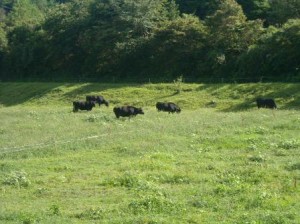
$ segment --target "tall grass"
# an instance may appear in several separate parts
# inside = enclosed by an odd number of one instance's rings
[[[123,86],[87,84],[63,84],[53,87],[39,95],[38,84],[10,84],[4,88],[6,97],[1,94],[0,158],[0,223],[300,223],[299,187],[300,173],[299,163],[300,135],[300,119],[298,111],[282,109],[276,110],[256,109],[254,104],[246,104],[244,99],[252,99],[255,94],[251,92],[254,87],[263,95],[273,96],[278,102],[280,108],[298,108],[298,104],[285,95],[280,98],[277,91],[269,93],[271,85],[210,85],[182,84],[180,93],[173,95],[175,89],[172,84],[153,84],[130,86]],[[97,106],[93,111],[73,113],[70,102],[73,98],[82,99],[87,93],[102,94],[112,101],[109,108]],[[125,103],[143,106],[145,114],[131,119],[116,119],[112,111],[112,106]],[[152,103],[163,100],[177,102],[183,109],[181,114],[169,114],[156,111]],[[17,86],[28,91],[35,88],[36,95],[19,92],[19,96],[24,99],[9,98]],[[282,89],[293,92],[294,100],[299,96],[294,86],[287,86],[280,84]],[[205,104],[212,100],[217,104],[213,106]]]

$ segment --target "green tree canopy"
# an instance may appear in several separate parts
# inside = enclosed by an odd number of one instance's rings
[[[258,44],[253,46],[249,51],[242,55],[239,64],[239,69],[238,73],[246,77],[264,78],[268,80],[281,80],[283,77],[287,80],[300,80],[300,43],[300,18],[295,20],[289,20],[282,28],[278,29],[271,27],[269,28],[267,33],[262,37]]]
[[[6,47],[7,47],[7,43],[6,32],[4,29],[4,27],[1,23],[0,25],[0,52],[3,52]]]
[[[161,0],[106,0],[101,2],[94,2],[90,8],[90,16],[87,28],[82,35],[82,45],[88,54],[88,56],[85,61],[86,68],[98,73],[113,74],[119,73],[115,71],[120,60],[133,52],[147,41],[166,22],[178,17],[179,13],[173,1]]]
[[[51,80],[137,80],[147,80],[151,78],[163,80],[171,80],[182,75],[187,78],[194,79],[222,77],[230,79],[235,78],[256,79],[261,76],[268,76],[285,78],[299,74],[299,54],[300,50],[298,39],[299,0],[248,0],[102,0],[1,0],[0,5],[0,65],[1,79],[12,80],[28,80],[32,79]]]
[[[210,57],[212,61],[212,66],[217,69],[223,69],[219,72],[224,72],[225,67],[232,69],[233,64],[237,58],[241,53],[246,51],[248,47],[255,43],[259,36],[259,34],[262,30],[262,22],[258,20],[254,21],[248,21],[242,10],[241,6],[234,0],[224,0],[220,5],[220,7],[213,15],[208,17],[206,21],[210,29],[210,33],[209,44],[212,49]]]
[[[208,31],[205,25],[195,16],[183,14],[181,17],[167,22],[150,37],[143,41],[129,53],[122,58],[121,71],[126,74],[140,74],[142,77],[150,74],[162,80],[173,79],[181,75],[188,77],[199,75],[201,73],[203,74],[204,70],[203,66],[207,49],[205,49]]]
[[[269,9],[270,11],[270,1],[268,0],[237,0],[237,4],[238,2],[242,7],[244,12],[247,17],[247,19],[252,20],[258,19],[267,20]]]
[[[212,14],[218,7],[220,3],[220,0],[176,0],[176,2],[179,6],[180,11],[183,13],[194,14],[200,18],[203,19],[207,16]]]
[[[270,0],[271,9],[269,17],[271,24],[278,25],[283,25],[289,19],[295,19],[300,18],[300,0],[272,0],[271,2]]]
[[[7,26],[11,28],[23,26],[32,27],[32,28],[39,24],[43,21],[44,17],[43,13],[40,11],[36,5],[32,4],[30,0],[21,0],[23,1],[18,1],[14,2],[12,9],[12,11],[8,14],[7,21]]]

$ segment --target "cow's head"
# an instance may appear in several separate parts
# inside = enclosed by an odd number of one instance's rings
[[[143,110],[141,109],[143,108],[136,108],[135,110],[136,114],[144,114]]]

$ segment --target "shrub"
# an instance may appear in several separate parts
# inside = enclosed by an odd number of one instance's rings
[[[264,156],[260,154],[256,155],[253,155],[248,157],[248,159],[252,162],[262,163],[263,162],[266,160]]]
[[[295,149],[299,147],[300,145],[300,144],[297,140],[293,139],[289,140],[282,142],[279,143],[278,147],[281,148],[288,150],[289,149]]]
[[[27,176],[26,172],[22,171],[14,171],[7,175],[7,176],[3,182],[3,184],[8,185],[10,185],[20,187],[27,187],[29,186],[31,182],[30,181],[27,177]]]
[[[79,214],[75,215],[76,218],[82,219],[99,220],[103,218],[105,210],[104,212],[104,210],[100,208],[94,209],[95,208],[91,208]]]
[[[300,162],[298,162],[296,163],[290,164],[287,166],[286,167],[287,170],[292,171],[296,170],[300,170]]]
[[[147,212],[156,213],[169,212],[174,210],[177,206],[163,194],[155,193],[157,194],[143,195],[142,194],[141,199],[134,201],[129,204],[129,208],[134,214],[138,214]]]
[[[61,213],[59,206],[55,204],[54,204],[50,207],[49,211],[51,215],[60,215]]]

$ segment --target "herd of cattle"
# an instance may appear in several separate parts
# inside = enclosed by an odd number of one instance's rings
[[[73,112],[77,112],[79,110],[84,110],[91,111],[94,106],[95,108],[96,103],[100,104],[98,105],[105,104],[107,106],[109,106],[109,102],[104,99],[103,96],[86,96],[86,101],[74,101],[73,104]]]
[[[93,107],[95,107],[97,103],[100,107],[104,103],[108,108],[109,104],[110,103],[106,100],[105,100],[103,96],[86,96],[86,101],[74,101],[73,104],[73,112],[77,112],[79,110],[84,110],[91,111]],[[117,118],[122,117],[130,117],[135,116],[139,114],[144,114],[142,108],[138,108],[133,106],[122,106],[120,107],[114,107],[113,110],[114,113]],[[177,105],[175,103],[169,102],[157,102],[156,104],[156,108],[158,111],[162,111],[170,113],[179,113],[181,112],[181,108]],[[267,99],[261,98],[257,98],[256,102],[258,109],[261,108],[266,108],[275,109],[277,108],[276,104],[274,100],[269,98]]]

